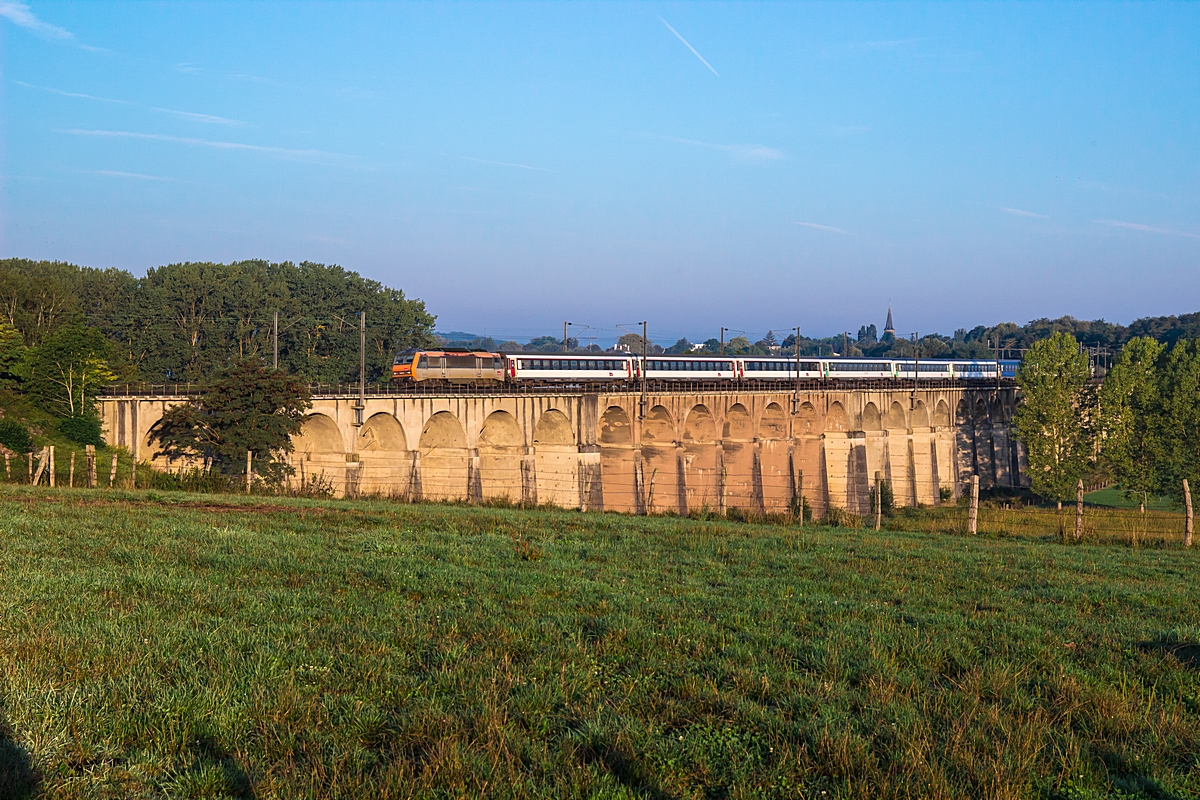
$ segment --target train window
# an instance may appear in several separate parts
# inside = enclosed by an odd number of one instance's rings
[[[569,369],[574,370],[579,370],[579,360],[569,360]]]
[[[500,358],[492,358],[492,365],[493,369],[503,369],[502,361]]]

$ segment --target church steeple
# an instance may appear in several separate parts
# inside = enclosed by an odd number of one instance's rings
[[[889,302],[886,323],[883,330],[883,334],[890,334],[895,335],[895,331],[893,323],[891,307]]]

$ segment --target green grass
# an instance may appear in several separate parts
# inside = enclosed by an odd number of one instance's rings
[[[1195,797],[1200,789],[1200,554],[1175,546],[1141,549],[1090,543],[1074,546],[1036,538],[967,537],[549,511],[159,493],[72,492],[10,487],[0,491],[0,797],[594,797],[1012,798]]]
[[[1085,494],[1085,503],[1096,506],[1125,509],[1137,509],[1140,505],[1140,501],[1127,499],[1121,489],[1110,487]],[[1146,506],[1147,510],[1164,511],[1179,511],[1179,505],[1173,502],[1170,498],[1150,496]]]

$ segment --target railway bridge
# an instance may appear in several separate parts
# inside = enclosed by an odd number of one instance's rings
[[[291,456],[295,483],[328,485],[338,495],[381,495],[407,499],[484,501],[494,498],[591,510],[688,513],[704,509],[722,513],[734,507],[757,514],[787,511],[801,493],[818,517],[834,506],[859,514],[869,513],[871,487],[877,471],[891,485],[896,505],[939,504],[958,497],[973,474],[984,487],[1025,485],[1026,457],[1009,429],[1016,398],[1014,388],[958,385],[926,388],[819,388],[796,391],[729,388],[659,392],[558,390],[480,393],[445,390],[434,395],[387,389],[363,396],[351,391],[314,391],[313,405]],[[169,406],[188,400],[186,393],[119,392],[99,399],[105,439],[164,470],[181,468],[155,453],[148,433]]]

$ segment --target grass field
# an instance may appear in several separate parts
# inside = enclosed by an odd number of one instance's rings
[[[1180,798],[1200,796],[1200,554],[1175,546],[1137,549],[1113,544],[1064,545],[1047,538],[922,534],[471,507],[9,488],[0,491],[0,797],[681,797]]]
[[[1112,508],[1133,509],[1139,508],[1140,502],[1128,499],[1120,489],[1114,487],[1110,487],[1085,494],[1085,502],[1092,505]],[[1150,496],[1146,506],[1147,510],[1162,511],[1180,511],[1179,507],[1168,498]]]

